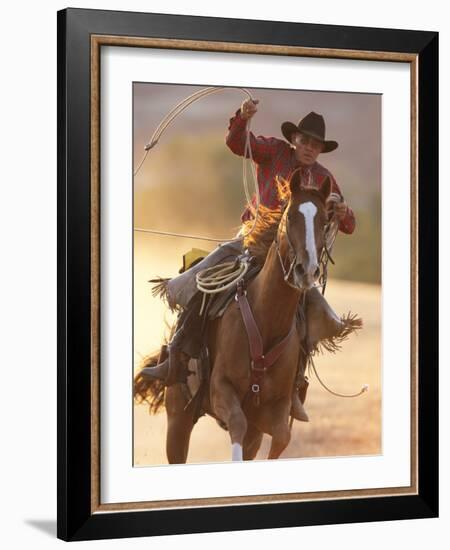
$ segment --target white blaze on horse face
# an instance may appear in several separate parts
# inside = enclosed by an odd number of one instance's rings
[[[232,443],[232,461],[243,461],[243,451],[242,446],[238,443]]]
[[[305,271],[310,273],[314,273],[318,267],[317,250],[315,241],[314,222],[314,218],[318,208],[311,202],[304,202],[299,207],[299,212],[305,217],[305,227],[306,233],[305,237],[306,245],[306,249],[308,253],[309,260],[308,267]]]

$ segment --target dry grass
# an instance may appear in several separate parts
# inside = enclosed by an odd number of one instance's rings
[[[381,379],[380,346],[380,286],[330,281],[327,291],[327,299],[339,315],[350,310],[361,315],[364,321],[364,328],[344,344],[342,351],[334,355],[324,355],[316,358],[316,365],[321,377],[330,388],[341,393],[356,393],[363,384],[369,384],[369,392],[357,398],[346,399],[333,396],[324,390],[312,373],[306,406],[310,419],[309,423],[294,422],[291,442],[281,458],[363,455],[381,453]],[[148,415],[148,406],[135,405],[135,465],[166,464],[165,445],[166,418],[164,412],[154,416]],[[228,434],[218,427],[212,419],[204,417],[199,420],[192,435],[188,463],[219,462],[229,460],[231,452]],[[270,438],[265,436],[256,459],[266,459],[270,444]]]

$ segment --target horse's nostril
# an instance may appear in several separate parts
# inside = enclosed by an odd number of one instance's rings
[[[297,264],[295,267],[295,271],[298,276],[303,276],[305,272],[303,267],[302,264]]]
[[[317,279],[320,275],[320,269],[319,267],[315,270],[314,274],[314,278]]]

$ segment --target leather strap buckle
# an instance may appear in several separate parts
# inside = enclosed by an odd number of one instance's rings
[[[262,356],[257,358],[258,359],[251,360],[251,367],[253,371],[257,371],[261,373],[263,373],[267,370],[265,366],[264,365],[265,356],[263,354]],[[263,366],[258,366],[258,365],[262,365]]]

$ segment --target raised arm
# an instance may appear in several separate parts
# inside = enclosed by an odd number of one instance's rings
[[[247,121],[256,113],[258,100],[253,101],[249,100],[244,101],[241,107],[230,120],[228,128],[228,133],[226,139],[226,143],[232,152],[240,156],[244,156],[246,137],[246,129]],[[254,161],[260,164],[269,161],[276,153],[282,141],[276,138],[267,138],[263,136],[256,136],[250,131],[250,139],[251,153]],[[249,158],[248,152],[246,157]]]

